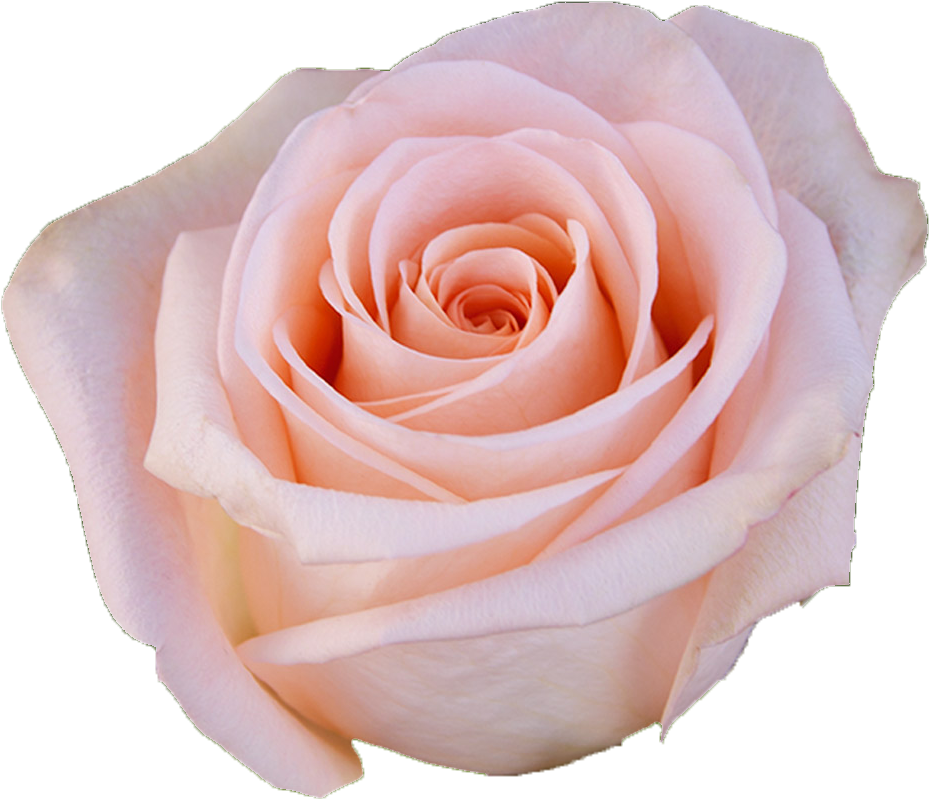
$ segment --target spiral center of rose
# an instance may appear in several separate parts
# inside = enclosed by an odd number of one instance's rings
[[[448,357],[464,358],[497,355],[525,346],[545,328],[559,293],[573,270],[573,247],[564,229],[554,222],[522,219],[504,223],[483,223],[466,225],[443,231],[398,264],[398,288],[389,307],[386,326],[395,340],[421,352]],[[531,229],[544,227],[545,236]]]
[[[523,329],[529,312],[529,300],[523,295],[513,295],[497,286],[489,285],[482,285],[469,288],[457,296],[445,309],[447,315],[461,329],[471,332],[487,334],[511,334]]]

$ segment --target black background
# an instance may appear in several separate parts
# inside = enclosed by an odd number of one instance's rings
[[[912,545],[925,523],[913,519],[925,480],[925,275],[918,277],[894,302],[881,338],[865,432],[857,511],[859,546],[853,555],[852,586],[823,592],[804,611],[794,607],[761,622],[734,674],[673,727],[663,747],[656,727],[629,740],[624,747],[550,774],[522,777],[516,784],[431,768],[360,744],[367,777],[339,794],[349,799],[400,789],[415,797],[456,790],[506,795],[515,790],[591,790],[605,776],[607,791],[657,790],[680,778],[745,791],[784,778],[808,764],[807,786],[830,784],[874,762],[855,754],[908,733],[911,642],[904,631],[916,626],[925,603],[913,604],[919,565]],[[11,358],[5,382],[8,460],[16,466],[4,479],[8,524],[7,672],[17,750],[49,765],[31,778],[49,791],[92,786],[106,794],[145,790],[266,795],[272,790],[194,729],[154,674],[154,651],[126,636],[108,615],[93,578],[67,467],[44,416]],[[235,38],[180,33],[171,44],[84,40],[76,51],[60,51],[60,66],[43,52],[7,80],[7,127],[13,138],[6,188],[14,207],[7,212],[6,250],[10,270],[45,223],[85,202],[135,181],[201,145],[286,71],[295,66],[386,68],[445,33],[509,12],[511,6],[463,14],[432,12],[420,19],[341,12],[307,23],[304,37],[274,50],[277,58],[240,55],[241,42],[280,34],[242,30]],[[826,18],[729,4],[723,9],[820,43],[834,79],[849,101],[883,171],[919,179],[925,170],[924,133],[919,124],[925,78],[920,34],[910,20],[873,13]],[[685,6],[652,7],[667,17]],[[753,776],[733,778],[747,766]]]

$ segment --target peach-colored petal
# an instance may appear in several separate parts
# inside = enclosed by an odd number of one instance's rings
[[[613,3],[555,4],[533,11],[503,17],[453,33],[396,65],[388,78],[377,78],[354,92],[349,100],[358,102],[377,91],[384,82],[424,64],[470,60],[496,62],[530,76],[551,87],[569,93],[612,122],[651,120],[664,122],[695,133],[719,146],[731,156],[750,184],[767,219],[776,220],[775,205],[764,164],[738,105],[702,50],[670,22],[662,22],[643,9]]]
[[[331,262],[327,262],[321,269],[319,277],[321,290],[328,303],[342,317],[342,364],[346,352],[357,353],[356,363],[364,365],[367,383],[359,379],[354,386],[346,369],[342,370],[342,396],[350,389],[345,384],[374,397],[393,399],[404,395],[403,387],[411,382],[419,387],[415,393],[444,392],[448,386],[470,379],[485,372],[490,364],[500,363],[500,358],[493,356],[466,358],[446,358],[415,350],[392,338],[381,327],[361,319],[347,304],[338,285]],[[398,373],[400,361],[405,369]],[[377,401],[358,399],[359,403]]]
[[[386,646],[348,658],[304,661],[284,657],[268,659],[270,645],[261,637],[238,648],[252,669],[301,714],[329,725],[336,731],[436,763],[488,773],[508,774],[555,766],[618,743],[622,738],[658,720],[701,590],[699,585],[689,585],[626,613],[585,627],[544,628],[484,637]]]
[[[262,180],[243,219],[228,269],[221,317],[220,364],[246,443],[257,452],[277,476],[288,477],[288,465],[276,460],[271,442],[286,436],[286,426],[274,420],[275,408],[271,399],[235,353],[234,335],[235,319],[241,295],[241,274],[256,235],[268,214],[282,202],[303,192],[308,186],[338,172],[366,165],[399,136],[442,136],[450,132],[467,135],[495,135],[528,126],[559,131],[562,135],[594,141],[614,152],[622,152],[624,164],[631,148],[613,126],[574,98],[502,66],[486,62],[432,63],[409,69],[374,87],[364,99],[333,109],[298,126]],[[688,339],[700,318],[691,319],[687,307],[678,314],[688,322],[676,332],[676,347]],[[358,336],[368,336],[369,326],[346,323],[346,347]],[[249,419],[253,416],[266,420],[269,424],[252,429]],[[373,349],[388,350],[386,340],[366,342]],[[496,110],[491,116],[485,112],[491,99]],[[667,238],[666,231],[659,226],[659,237]],[[634,315],[621,314],[623,320],[634,319]],[[422,385],[421,391],[437,387]],[[641,175],[632,173],[637,183]]]
[[[840,578],[850,541],[821,528],[822,476],[794,498],[783,518],[777,513],[800,484],[839,459],[858,424],[868,388],[869,366],[823,225],[795,200],[781,193],[779,211],[792,260],[772,328],[772,337],[779,345],[766,351],[766,386],[738,457],[727,471],[616,528],[531,565],[439,593],[310,622],[258,636],[237,648],[252,668],[308,717],[333,722],[361,737],[450,765],[495,770],[494,750],[475,745],[481,759],[479,766],[443,735],[443,719],[433,717],[408,693],[404,677],[432,686],[449,674],[448,662],[468,662],[479,653],[488,668],[500,667],[502,678],[482,685],[506,685],[508,697],[528,695],[545,716],[545,725],[536,726],[535,717],[510,712],[517,730],[498,719],[491,698],[455,715],[479,727],[500,729],[519,742],[520,769],[554,764],[546,744],[562,740],[557,720],[567,719],[597,737],[603,728],[600,714],[572,696],[573,716],[561,703],[562,679],[546,679],[545,691],[512,691],[512,680],[534,673],[526,665],[539,662],[561,674],[554,662],[571,664],[575,650],[610,675],[621,674],[611,688],[596,692],[601,701],[621,695],[625,673],[616,671],[620,653],[589,650],[598,622],[618,633],[606,620],[633,609],[650,614],[656,596],[675,604],[663,608],[651,623],[681,623],[689,636],[694,612],[705,604],[737,610],[721,623],[722,638],[709,639],[703,650],[692,650],[669,709],[680,710],[677,700],[690,701],[729,668],[744,644],[759,606],[745,608],[739,585],[756,590],[763,605],[781,593],[763,580],[758,591],[759,567],[751,556],[766,553],[782,584],[782,565],[799,566],[794,588],[804,592],[821,580]],[[403,732],[406,727],[392,709],[412,706],[429,722],[427,741]],[[357,690],[395,697],[384,714],[365,715],[352,702]],[[506,655],[497,661],[482,648],[489,639],[497,652],[518,652],[522,670],[513,675]],[[610,718],[623,724],[638,716],[640,727],[650,714],[611,706]],[[854,478],[854,457],[835,470],[847,492]],[[741,549],[749,559],[733,558],[708,577],[700,577]],[[535,645],[540,653],[526,661],[526,648]],[[451,669],[454,679],[466,680],[466,673]],[[579,684],[571,666],[568,684]],[[516,647],[500,646],[511,636]],[[337,701],[339,719],[329,708]]]
[[[767,331],[784,278],[786,263],[783,241],[769,225],[744,178],[726,154],[707,141],[667,125],[643,122],[621,126],[656,178],[680,229],[689,271],[693,274],[697,290],[691,301],[704,313],[713,313],[717,319],[710,366],[671,421],[654,438],[648,448],[609,490],[551,545],[546,556],[574,545],[597,529],[605,529],[633,510],[679,458],[683,457],[712,424],[750,364]],[[710,184],[715,188],[711,194],[701,191]]]
[[[385,195],[393,184],[421,160],[473,140],[473,137],[456,136],[452,137],[407,137],[394,142],[359,174],[334,212],[328,227],[328,238],[331,249],[334,275],[348,306],[363,320],[376,321],[385,331],[390,332],[387,295],[395,295],[398,281],[397,262],[387,264],[369,256],[371,229]],[[318,228],[317,235],[323,234],[325,228]]]
[[[154,413],[155,394],[152,338],[165,259],[178,233],[185,228],[227,224],[236,220],[282,138],[298,119],[322,106],[338,101],[367,74],[300,71],[283,79],[247,113],[203,149],[154,176],[84,208],[48,227],[25,255],[4,297],[4,312],[17,353],[65,449],[74,478],[95,573],[110,611],[128,633],[157,647],[159,672],[195,723],[237,757],[276,784],[319,796],[358,777],[361,769],[349,743],[298,721],[259,685],[233,654],[194,572],[186,525],[175,491],[141,468]]]
[[[594,257],[615,265],[615,272],[627,280],[614,290],[617,317],[627,339],[632,340],[635,321],[635,286],[615,238],[605,218],[583,186],[570,173],[548,159],[506,137],[455,146],[438,155],[423,159],[392,185],[380,207],[371,231],[370,256],[372,267],[381,263],[380,274],[413,254],[419,246],[447,229],[480,222],[503,221],[530,212],[547,214],[564,224],[569,214],[583,222],[591,236]],[[353,347],[354,337],[347,336],[336,387],[353,400],[375,400],[433,388],[431,362],[404,348],[396,347],[374,353],[370,346]],[[610,344],[617,337],[604,329],[602,337],[603,349],[589,349],[589,356],[599,362],[604,382],[608,381],[612,367],[618,358]],[[552,363],[552,383],[561,384],[556,363]],[[393,146],[380,157],[387,160],[393,157]],[[524,396],[526,392],[510,391],[514,397]],[[471,369],[471,364],[461,364],[457,369]],[[428,373],[420,379],[420,370],[425,367]],[[601,390],[601,385],[593,385],[590,391]],[[399,282],[399,269],[393,268]]]
[[[443,232],[430,241],[423,250],[421,261],[424,273],[429,274],[437,265],[448,262],[474,249],[509,247],[524,252],[545,267],[554,285],[556,293],[562,289],[570,276],[573,266],[570,242],[562,228],[549,218],[536,213],[535,218],[547,219],[554,226],[535,232],[519,224],[524,214],[506,223],[495,222],[481,223],[452,228]]]
[[[774,186],[792,193],[827,224],[866,343],[873,353],[882,320],[897,290],[923,265],[927,215],[918,198],[916,182],[884,175],[877,169],[848,107],[830,80],[818,50],[808,42],[758,26],[708,8],[693,7],[672,19],[701,46],[726,82],[753,131]]]
[[[415,429],[448,432],[461,436],[494,434],[540,425],[559,419],[604,397],[616,388],[623,364],[612,310],[600,292],[590,261],[589,248],[583,228],[572,220],[568,223],[577,241],[578,264],[544,330],[524,349],[510,356],[506,363],[414,409],[392,416],[391,420]],[[298,364],[292,364],[305,379],[311,376]],[[571,360],[561,357],[566,350],[577,354]]]
[[[842,461],[814,479],[787,502],[776,515],[751,529],[744,549],[716,569],[709,580],[700,615],[662,721],[666,727],[731,667],[731,660],[703,654],[744,633],[757,620],[828,585],[847,583],[851,550],[854,545],[854,502],[857,480],[858,446],[852,441]],[[749,407],[735,408],[734,413],[757,416],[783,392],[782,404],[797,421],[784,418],[779,423],[803,432],[803,418],[835,417],[857,433],[870,384],[870,366],[824,225],[796,200],[779,191],[778,196],[781,223],[790,256],[789,278],[774,322],[761,399]],[[793,341],[783,331],[805,317],[816,319],[803,341]],[[739,422],[739,436],[750,445],[759,447],[758,436]],[[790,441],[771,440],[769,456],[782,457],[777,451],[789,452]],[[770,374],[789,370],[788,383],[770,382]],[[800,441],[809,447],[816,431],[808,430]],[[745,468],[745,457],[737,454],[732,468]],[[816,341],[816,358],[809,344]]]
[[[370,433],[364,432],[366,426],[369,430],[372,424],[376,424],[376,420],[366,419],[364,415],[358,416],[357,409],[338,404],[338,399],[330,393],[325,383],[320,383],[315,387],[317,392],[322,391],[321,395],[312,398],[311,405],[315,413],[322,413],[329,425],[340,431],[351,432],[352,446],[363,441],[375,442],[370,437]],[[336,480],[335,470],[321,468],[324,462],[328,464],[321,456],[324,447],[332,445],[313,439],[304,443],[300,441],[302,435],[298,434],[295,438],[298,448],[305,448],[306,456],[302,461],[313,460],[320,466],[314,470],[312,481],[309,474],[304,473],[303,479],[310,480],[314,483],[317,479]],[[377,444],[377,448],[382,451],[383,444],[388,445],[392,464],[397,464],[410,457],[420,457],[419,447],[409,445],[397,447],[403,442],[397,438],[397,430],[391,425],[389,441]],[[472,472],[470,468],[455,469],[455,473],[448,476],[449,480],[460,482],[464,479],[473,479],[479,472],[485,474],[489,484],[495,478],[499,478],[499,474],[487,469],[485,464],[475,464],[476,468]],[[549,475],[545,479],[552,478],[556,481],[564,479],[579,472],[561,471],[562,466],[566,468],[576,456],[571,456],[563,461],[557,457],[541,459],[552,465],[548,468],[555,470]],[[508,476],[504,479],[511,490],[524,490],[532,486],[519,482],[519,466],[515,469],[507,468],[500,471],[506,471]],[[439,457],[437,453],[432,453],[436,456],[433,459],[439,468],[443,468],[441,461],[460,463],[449,452],[450,458]],[[648,429],[655,429],[655,425],[660,423],[660,414],[652,414],[653,421],[647,425]],[[355,479],[352,475],[352,470],[347,460],[344,468],[340,467],[340,471]],[[613,456],[614,460],[610,461],[612,465],[620,465],[623,461],[614,459],[622,457],[622,453],[614,452]],[[341,485],[337,482],[327,482],[323,484],[348,488],[361,484],[356,482],[351,485]],[[296,414],[295,419],[305,412],[296,406],[287,413]],[[603,453],[602,447],[594,446],[593,451],[599,458]],[[445,478],[440,482],[433,480],[438,485],[450,485]],[[279,390],[287,394],[288,390],[285,385],[279,385]],[[307,385],[303,385],[300,390],[306,398]],[[431,489],[427,489],[427,496],[438,496]],[[499,484],[495,487],[500,491],[504,490],[503,485]],[[442,444],[431,444],[430,448],[437,448]],[[416,467],[416,472],[422,475],[422,468]],[[356,420],[364,426],[360,428],[352,419]],[[426,452],[421,455],[430,459],[430,454]],[[306,375],[307,380],[313,381],[312,375]],[[389,356],[389,350],[384,353],[385,357]],[[475,492],[472,496],[480,496],[481,494]],[[301,423],[294,421],[298,428]],[[545,484],[537,481],[534,485]],[[373,490],[369,482],[369,491]],[[535,475],[537,479],[541,479],[539,475]],[[524,458],[524,464],[528,462]],[[538,462],[537,458],[532,462]],[[510,466],[509,461],[506,466]],[[331,404],[335,401],[336,405]],[[614,130],[614,139],[616,134]],[[467,476],[463,475],[463,471]]]
[[[442,281],[440,292],[456,292],[444,302],[433,294],[423,273],[416,279],[414,289],[405,278],[401,283],[396,302],[390,312],[392,332],[395,340],[415,350],[445,357],[471,358],[503,353],[525,346],[537,337],[547,323],[557,292],[549,274],[540,263],[521,250],[513,247],[474,249],[454,259],[443,272],[452,276]],[[473,300],[475,292],[488,292],[497,299],[490,304],[491,311],[505,309],[506,325],[480,330],[462,303]],[[479,273],[483,275],[483,286],[473,285]]]
[[[158,371],[157,413],[146,460],[146,467],[179,490],[217,499],[238,523],[257,529],[281,544],[291,543],[300,561],[342,562],[415,557],[464,547],[520,529],[538,518],[589,494],[615,477],[618,471],[592,470],[578,479],[536,491],[463,504],[407,501],[350,494],[276,479],[239,440],[227,398],[219,378],[216,351],[216,324],[225,263],[234,235],[234,227],[182,234],[168,258],[156,339]]]
[[[620,152],[613,152],[591,141],[569,139],[543,131],[523,130],[512,133],[509,138],[527,145],[567,169],[586,189],[602,211],[623,252],[623,263],[618,263],[600,256],[597,265],[597,274],[618,315],[634,323],[633,333],[624,325],[624,337],[626,341],[626,360],[620,385],[624,386],[653,368],[665,355],[663,343],[656,342],[651,313],[658,286],[657,238],[656,219],[646,197],[630,176],[619,156],[628,154],[623,136],[612,143]],[[637,302],[629,308],[627,294]],[[629,282],[624,269],[629,270],[634,282]]]
[[[308,464],[319,463],[323,436],[329,427],[350,432],[354,441],[388,452],[397,469],[392,474],[400,476],[399,467],[413,468],[450,492],[473,499],[525,491],[570,479],[598,469],[620,467],[637,456],[679,407],[693,386],[691,363],[706,343],[713,321],[709,317],[675,356],[635,383],[562,419],[516,432],[476,437],[410,430],[373,416],[347,400],[309,370],[296,371],[292,380],[309,404],[301,403],[284,381],[265,370],[269,385],[300,426],[293,439],[299,461]],[[312,481],[333,479],[333,473],[320,466]],[[295,352],[287,353],[287,340],[281,340],[282,353],[296,364]],[[350,489],[365,492],[361,476]],[[352,480],[352,473],[346,464],[347,471],[334,479]],[[419,480],[408,485],[423,485]]]

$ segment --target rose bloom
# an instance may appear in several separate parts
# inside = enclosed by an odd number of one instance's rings
[[[704,9],[664,23],[633,7],[576,5],[501,20],[447,38],[384,75],[306,71],[290,74],[208,147],[156,176],[54,224],[26,254],[3,305],[14,345],[70,460],[98,581],[111,612],[132,636],[157,646],[159,674],[200,729],[275,785],[319,796],[359,776],[352,737],[430,761],[485,773],[514,773],[557,765],[609,746],[656,720],[666,727],[732,667],[757,619],[848,578],[860,431],[880,322],[897,289],[921,265],[925,220],[912,183],[879,174],[810,46]]]

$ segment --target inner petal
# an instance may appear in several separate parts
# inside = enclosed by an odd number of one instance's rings
[[[625,344],[634,340],[640,310],[635,276],[610,224],[581,181],[559,163],[512,140],[490,139],[461,143],[419,161],[391,186],[379,204],[368,238],[368,258],[375,285],[385,286],[379,297],[389,321],[390,310],[397,306],[406,281],[400,266],[423,252],[423,270],[435,259],[426,257],[425,247],[443,233],[458,228],[504,222],[547,240],[563,254],[553,254],[554,272],[561,263],[559,279],[564,278],[565,253],[575,249],[563,245],[568,218],[576,218],[588,232],[592,265],[610,271],[607,307],[616,328],[605,335],[616,340],[595,347],[600,354],[610,351],[613,362],[603,373],[612,379],[615,363],[625,363]],[[352,401],[379,401],[442,387],[433,373],[423,383],[400,364],[412,357],[411,349],[394,349],[389,368],[372,347],[362,343],[362,338],[372,338],[343,317],[343,357],[333,386]],[[538,285],[554,299],[557,281],[550,271]],[[418,281],[415,292],[425,304],[429,298]],[[389,147],[379,158],[395,158]],[[485,363],[481,372],[495,364]],[[417,271],[409,267],[407,276]]]
[[[467,225],[444,231],[430,241],[424,249],[421,260],[423,272],[429,274],[440,264],[446,263],[473,250],[508,247],[525,253],[544,267],[555,287],[560,291],[569,278],[574,266],[570,242],[563,230],[550,219],[554,231],[548,228],[539,233],[526,228],[515,220],[508,223],[488,223]]]
[[[528,316],[529,309],[527,300],[509,292],[501,287],[489,283],[470,287],[454,297],[447,307],[450,319],[462,329],[488,335],[514,335],[521,330]]]
[[[460,226],[507,220],[529,213],[545,214],[564,228],[569,218],[577,219],[588,231],[595,268],[601,265],[610,272],[610,295],[625,346],[634,341],[638,310],[636,281],[613,229],[582,181],[546,153],[540,153],[509,136],[461,144],[420,161],[392,186],[381,202],[371,228],[368,250],[370,266],[375,285],[384,285],[383,297],[388,306],[395,300],[400,280],[397,264],[415,253],[420,246],[448,230]]]

